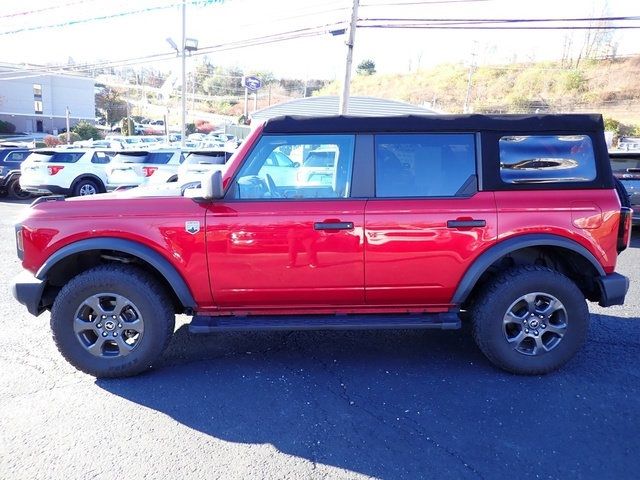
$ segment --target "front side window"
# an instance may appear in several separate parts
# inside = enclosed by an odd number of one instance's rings
[[[475,190],[476,160],[474,134],[397,134],[393,135],[376,135],[375,144],[376,198],[422,197],[450,197],[461,195],[469,189],[469,184]]]
[[[234,181],[229,194],[232,199],[271,199],[348,198],[350,191],[354,149],[354,135],[282,135],[262,137],[245,161]]]
[[[499,141],[500,169],[500,175],[503,182],[512,184],[569,183],[594,181],[596,177],[596,166],[593,146],[590,138],[585,135],[518,135],[501,137]]]

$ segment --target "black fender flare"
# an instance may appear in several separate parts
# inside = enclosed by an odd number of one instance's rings
[[[96,182],[97,186],[100,191],[99,193],[103,193],[106,192],[106,187],[102,179],[97,176],[93,174],[87,173],[83,173],[74,179],[70,186],[69,190],[73,193],[74,189],[79,181],[87,179]]]
[[[46,280],[47,273],[59,262],[72,255],[91,250],[109,250],[122,252],[139,258],[149,264],[159,272],[170,285],[183,307],[195,309],[196,303],[185,281],[172,264],[160,254],[149,247],[134,241],[111,237],[100,237],[102,238],[87,239],[78,241],[61,248],[47,259],[35,275],[37,279]]]
[[[600,276],[605,276],[605,271],[594,255],[583,246],[573,240],[558,235],[548,234],[528,234],[507,239],[496,244],[491,247],[477,258],[467,270],[458,285],[451,302],[456,305],[461,305],[466,300],[481,276],[492,264],[504,256],[512,252],[529,247],[547,247],[547,246],[564,248],[577,253],[587,260],[594,268]]]

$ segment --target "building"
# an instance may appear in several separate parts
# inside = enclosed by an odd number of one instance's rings
[[[317,96],[298,99],[274,105],[255,111],[250,115],[252,124],[275,117],[285,115],[320,116],[330,116],[339,114],[339,96]],[[366,96],[350,96],[348,104],[348,115],[361,116],[384,116],[407,115],[424,115],[440,113],[430,109],[398,101]]]
[[[66,109],[69,108],[71,127],[82,120],[95,122],[95,85],[93,79],[72,74],[60,74],[50,73],[43,69],[37,70],[32,67],[22,68],[0,63],[0,120],[12,123],[16,128],[16,133],[21,132],[29,133],[38,132],[56,134],[66,128]]]

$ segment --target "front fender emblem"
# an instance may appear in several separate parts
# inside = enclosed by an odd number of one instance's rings
[[[186,221],[185,224],[185,231],[193,235],[194,235],[200,231],[200,222],[198,221]]]

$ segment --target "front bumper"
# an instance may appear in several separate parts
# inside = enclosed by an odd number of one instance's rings
[[[599,304],[601,306],[606,307],[614,305],[622,305],[624,302],[626,294],[629,288],[629,279],[626,277],[617,273],[613,273],[608,275],[603,276],[598,279],[598,286],[599,284],[601,294]]]
[[[20,303],[26,306],[28,311],[33,315],[37,316],[46,309],[42,306],[42,300],[44,289],[46,282],[37,278],[28,271],[24,271],[12,279],[12,292],[15,299]]]

